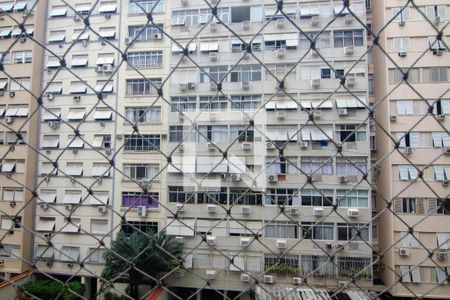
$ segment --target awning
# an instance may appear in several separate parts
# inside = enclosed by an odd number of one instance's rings
[[[298,41],[298,35],[294,33],[295,34],[266,34],[264,37],[264,41],[267,42],[285,40],[287,43],[288,39],[290,41]]]
[[[8,83],[8,81],[6,80],[0,80],[0,90],[2,90],[6,89],[6,87]]]
[[[66,193],[63,200],[63,203],[68,204],[79,204],[81,200],[82,195],[81,191],[77,192]]]
[[[10,173],[14,171],[16,165],[16,161],[15,160],[9,161],[4,161],[2,165],[1,166],[1,171],[5,173]]]
[[[92,177],[98,177],[105,176],[109,176],[109,172],[110,165],[108,164],[94,164],[92,171]]]
[[[8,28],[9,29],[4,29],[1,31],[0,32],[0,38],[6,38],[10,36],[12,31],[12,30]]]
[[[177,220],[169,219],[167,220],[166,233],[167,235],[178,236],[194,236],[194,232],[195,220],[193,219],[182,219],[181,222]]]
[[[213,156],[198,156],[197,159],[196,165],[196,169],[197,173],[227,173],[227,161],[225,158],[224,160],[222,156],[211,157]]]
[[[84,118],[85,116],[85,110],[83,109],[71,109],[73,110],[69,110],[69,112],[67,118],[69,121],[72,120],[80,120]]]
[[[114,60],[115,60],[114,56],[101,56],[100,58],[99,56],[96,62],[97,65],[111,64],[112,65],[114,64]]]
[[[83,164],[81,163],[71,163],[73,164],[69,164],[66,166],[65,173],[70,176],[81,176],[83,173]]]
[[[59,109],[48,109],[43,111],[42,118],[43,121],[46,121],[59,120],[57,119],[61,117],[61,110]]]
[[[56,136],[44,136],[42,142],[41,147],[44,148],[58,148],[59,144],[59,136],[55,135]]]
[[[227,158],[228,162],[228,172],[231,173],[242,174],[246,173],[246,168],[245,157],[244,157],[231,156]]]
[[[65,40],[65,33],[63,32],[55,34],[51,34],[50,33],[49,42],[61,42]]]
[[[14,6],[14,10],[18,11],[22,11],[26,8],[28,3],[25,1],[18,1]]]
[[[74,138],[69,138],[69,139],[66,144],[67,148],[83,148],[84,146],[84,142],[80,137],[76,137]]]
[[[36,227],[36,231],[52,232],[55,228],[55,219],[49,219],[39,218]]]
[[[204,42],[202,43],[200,43],[200,50],[201,52],[205,52],[218,51],[219,49],[219,43],[217,42],[207,42],[209,43]]]
[[[85,94],[87,92],[87,88],[86,85],[82,84],[78,84],[76,85],[72,85],[70,88],[70,94]]]
[[[107,193],[95,193],[94,191],[94,194],[89,196],[87,200],[90,205],[107,205],[109,201],[109,194]]]
[[[14,27],[14,29],[11,34],[13,37],[17,37],[21,35],[22,34],[22,30],[18,27]]]
[[[172,156],[172,163],[168,165],[168,172],[171,173],[181,173],[179,172],[186,173],[195,173],[196,161],[196,157],[194,156],[181,156],[183,157],[177,156]]]
[[[40,173],[41,175],[45,175],[49,174],[56,175],[58,170],[50,163],[42,163],[41,171]]]
[[[71,66],[74,67],[85,67],[88,63],[88,57],[86,56],[78,56],[80,57],[75,57],[72,59]]]
[[[368,300],[373,299],[369,294],[369,292],[358,289],[346,289],[341,292],[336,294],[334,298],[330,297],[336,292],[332,290],[328,291],[322,288],[297,288],[290,286],[258,284],[255,289],[255,299],[260,300],[273,299],[273,295],[277,295],[277,299],[304,300],[326,300],[339,299],[362,300]]]
[[[267,128],[265,134],[267,142],[268,141],[280,142],[284,142],[288,141],[293,142],[298,140],[297,133],[298,129],[296,128]]]
[[[365,104],[366,103],[366,99],[361,97],[360,96],[358,101],[356,98],[348,98],[338,97],[340,98],[336,98],[336,106],[338,109],[341,108],[362,108],[366,107],[361,102],[362,100]]]
[[[82,32],[77,32],[73,34],[72,38],[74,41],[77,40],[88,40],[90,36],[90,32],[88,31],[84,32],[80,31]]]
[[[6,111],[5,116],[7,116],[11,117],[16,116],[18,111],[18,107],[13,105],[12,105],[8,107]]]
[[[72,221],[73,222],[66,222],[62,228],[61,227],[61,232],[70,233],[77,233],[81,230],[80,229],[81,226],[79,222],[75,223],[73,218]]]
[[[302,140],[305,141],[327,141],[331,138],[332,140],[333,136],[333,132],[332,128],[319,128],[315,126],[305,126],[301,131]]]
[[[53,94],[61,94],[62,92],[62,84],[58,83],[53,83],[49,85],[47,89],[47,92]]]
[[[113,82],[108,82],[105,86],[105,82],[97,82],[95,89],[96,92],[108,93],[112,93],[113,91]]]
[[[95,111],[94,115],[94,119],[97,120],[111,120],[112,116],[112,111],[110,110],[99,110],[99,109]]]
[[[0,9],[4,11],[5,12],[11,12],[13,10],[14,4],[13,2],[9,2],[7,3],[0,3]]]
[[[60,66],[60,61],[56,59],[49,59],[46,65],[46,67],[51,69],[52,68],[59,68]]]
[[[6,110],[6,107],[5,106],[1,106],[0,109],[0,116],[1,118],[4,114]]]
[[[180,53],[184,50],[176,44],[173,44],[171,49],[172,53]],[[188,52],[191,53],[196,52],[197,48],[197,44],[192,42],[192,43],[189,44],[188,48]]]
[[[24,117],[28,116],[28,106],[19,106],[17,112],[16,111],[16,116],[20,117]]]
[[[40,195],[39,193],[38,197],[40,201],[40,202],[51,203],[57,202],[56,201],[56,191],[54,190],[41,190]]]
[[[99,11],[99,13],[112,13],[116,12],[117,8],[117,5],[115,4],[107,4],[109,5],[104,5],[100,6]]]
[[[81,5],[76,5],[75,10],[80,13],[90,12],[89,11],[91,10],[91,6],[87,4],[86,5],[80,4]]]
[[[112,29],[110,30],[100,30],[99,34],[101,37],[108,38],[114,38],[116,34],[116,31]]]
[[[67,8],[62,8],[62,7],[60,8],[53,8],[50,13],[50,17],[59,17],[66,16],[67,12]]]

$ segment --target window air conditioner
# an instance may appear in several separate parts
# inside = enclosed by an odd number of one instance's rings
[[[196,83],[194,82],[191,82],[187,83],[187,89],[190,90],[195,90],[196,88]]]
[[[356,77],[352,76],[351,77],[347,77],[346,80],[346,84],[348,87],[352,87],[356,85]]]
[[[277,49],[276,51],[276,55],[278,58],[282,58],[285,57],[286,51],[286,49],[282,48],[281,49]]]
[[[95,71],[98,73],[102,73],[103,71],[103,67],[100,65],[96,67]]]
[[[176,235],[175,240],[178,244],[183,244],[184,242],[184,237],[182,236],[177,236]]]
[[[348,46],[344,48],[344,51],[346,55],[353,55],[354,53],[354,46]]]
[[[275,144],[271,142],[267,142],[266,147],[268,150],[272,150],[276,149],[276,145]]]
[[[322,207],[314,207],[313,210],[313,215],[316,216],[323,216],[324,212],[324,208]]]
[[[315,110],[313,113],[313,117],[317,119],[321,118],[322,116],[322,110],[318,109],[320,110]]]
[[[408,155],[412,154],[413,152],[413,148],[411,147],[406,147],[405,149],[405,153]]]
[[[284,28],[286,23],[285,19],[283,17],[282,19],[278,19],[276,22],[276,27],[280,29]]]
[[[352,218],[356,218],[359,217],[359,209],[351,208],[349,209],[348,210],[348,216]]]
[[[248,247],[246,246],[250,245],[250,238],[246,238],[244,237],[240,239],[240,246],[244,247]]]
[[[391,115],[390,118],[391,121],[393,122],[397,121],[397,115]]]
[[[72,211],[73,206],[70,204],[66,205],[65,204],[65,209],[70,211],[71,209]]]
[[[250,277],[249,274],[243,273],[241,273],[240,278],[241,282],[248,282],[250,281]]]
[[[301,142],[300,143],[300,147],[304,149],[304,148],[308,148],[308,142],[303,141]]]
[[[208,141],[207,146],[208,150],[211,151],[215,151],[216,148],[215,147],[213,143],[209,142]]]
[[[189,0],[179,0],[181,1],[181,5],[183,6],[187,6],[189,2],[187,1]]]
[[[244,90],[248,90],[250,87],[250,82],[246,81],[245,81],[241,83],[241,88]]]
[[[242,206],[241,209],[241,213],[247,215],[251,213],[251,207],[249,206]]]
[[[146,217],[147,215],[147,207],[145,206],[138,206],[137,212],[139,217]]]
[[[242,150],[246,151],[251,150],[252,150],[252,146],[253,146],[251,142],[243,142],[242,145]]]
[[[251,25],[250,21],[243,21],[241,25],[241,29],[245,31],[250,29]]]
[[[214,22],[211,22],[209,26],[209,27],[212,32],[216,32],[218,29],[218,24]]]
[[[5,118],[5,122],[8,124],[9,124],[13,123],[14,119],[13,117],[9,116]]]
[[[267,284],[272,284],[274,283],[274,279],[273,275],[264,275],[263,280],[264,283]]]
[[[48,123],[49,127],[55,129],[60,127],[60,121],[49,121]]]
[[[407,56],[407,52],[405,51],[400,51],[399,53],[398,51],[398,56],[401,57],[406,57]]]
[[[73,17],[73,19],[76,23],[77,22],[81,20],[81,17],[78,15],[76,13]]]
[[[312,26],[318,26],[320,23],[320,17],[318,16],[314,16],[310,19],[312,20],[310,21]]]
[[[179,86],[180,91],[184,92],[187,91],[188,88],[186,83],[180,83]]]
[[[320,79],[311,79],[311,87],[314,88],[319,88],[320,86]]]
[[[354,19],[353,15],[349,14],[345,16],[345,22],[346,24],[350,24],[353,23]]]
[[[208,214],[209,213],[211,213],[212,214],[217,212],[217,205],[211,204],[210,203],[207,207]]]
[[[106,73],[112,73],[113,69],[113,66],[110,64],[104,64],[102,67],[103,72]]]
[[[218,53],[216,52],[209,52],[209,57],[211,61],[217,61],[218,59]]]
[[[447,260],[448,256],[448,254],[446,250],[441,250],[437,252],[437,256],[438,260],[445,261],[443,260]]]
[[[73,99],[75,102],[80,102],[81,100],[81,96],[74,96]]]
[[[106,214],[107,212],[107,207],[105,206],[99,206],[98,208],[98,212],[102,214]]]
[[[338,109],[338,115],[340,116],[344,116],[348,115],[348,110],[345,108],[342,108]]]
[[[276,240],[276,247],[279,249],[286,249],[287,247],[287,241],[285,240]]]
[[[215,280],[215,277],[216,271],[212,270],[207,270],[206,273],[206,279],[209,280]]]
[[[346,288],[347,286],[347,282],[345,281],[339,281],[338,283],[338,287],[341,288]]]
[[[231,174],[230,178],[232,182],[237,182],[241,181],[241,179],[240,174]]]
[[[276,114],[276,118],[280,120],[282,120],[286,118],[286,111],[277,111]]]
[[[185,210],[185,205],[182,203],[178,203],[176,206],[177,211],[180,212],[184,212]]]
[[[40,206],[41,209],[46,210],[50,207],[49,206],[47,203],[41,203]]]
[[[293,277],[293,284],[296,285],[301,285],[303,283],[303,279],[300,277]]]
[[[216,244],[216,237],[214,236],[207,236],[206,240],[207,244],[211,246],[215,246]]]
[[[47,93],[46,96],[47,100],[50,101],[54,100],[54,95],[51,93]]]

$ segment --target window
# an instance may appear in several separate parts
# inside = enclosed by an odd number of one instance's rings
[[[402,198],[401,201],[402,209],[402,213],[415,214],[416,212],[416,198]]]
[[[439,18],[442,19],[446,18],[447,16],[447,6],[445,5],[429,5],[431,6],[427,6],[419,7],[426,16],[428,18],[431,20],[435,20]]]
[[[439,40],[434,36],[428,38],[428,45],[430,50],[433,51],[440,50],[445,51],[446,49],[445,43],[443,39]]]
[[[414,166],[406,165],[400,165],[398,166],[399,174],[399,179],[402,180],[414,180],[418,178],[418,171]]]
[[[259,109],[259,108],[261,104],[261,96],[259,95],[243,95],[241,96],[231,96],[231,110],[254,110]]]
[[[294,276],[299,275],[300,271],[299,256],[295,255],[283,255],[280,259],[277,255],[269,254],[264,254],[264,271],[268,274],[274,274],[272,273],[281,274],[285,274]]]
[[[413,101],[407,100],[400,100],[396,101],[397,114],[400,115],[412,115],[413,113]]]
[[[333,190],[325,190],[307,189],[303,189],[301,192],[301,202],[302,206],[332,206],[333,204]]]
[[[307,174],[333,174],[333,162],[332,158],[328,157],[319,157],[315,156],[311,157],[302,156],[301,159],[301,170]]]
[[[80,81],[74,81],[70,83],[70,94],[86,94],[87,92],[87,87],[85,83]]]
[[[161,108],[159,107],[126,107],[125,109],[125,113],[127,121],[134,123],[160,123],[161,121]]]
[[[216,67],[208,67],[202,69],[206,72],[201,72],[200,75],[200,83],[217,82],[221,82],[225,77],[228,71],[228,67],[226,66],[218,66]]]
[[[361,279],[361,278],[370,279],[372,278],[371,265],[371,258],[359,257],[350,257],[339,256],[337,259],[337,271],[339,276],[350,278]]]
[[[89,3],[78,3],[80,4],[75,4],[75,11],[81,15],[85,16],[88,15],[91,9],[91,4]]]
[[[127,62],[132,66],[136,68],[160,67],[162,66],[163,59],[163,55],[162,51],[151,51],[147,52],[132,52],[128,53],[128,55]]]
[[[140,42],[160,39],[163,37],[162,32],[160,28],[162,28],[162,25],[155,26],[151,25],[135,25],[133,26],[129,26],[128,29],[128,33],[129,39],[135,42]]]
[[[228,100],[226,97],[222,96],[201,96],[199,100],[200,100],[199,106],[201,111],[205,110],[210,111],[223,111],[227,109],[227,106]]]
[[[247,46],[241,41],[232,41],[231,44],[231,49],[232,53],[240,53],[244,51],[247,51]],[[252,52],[261,52],[261,42],[252,41],[251,48]]]
[[[419,247],[419,239],[420,241],[419,233],[417,232],[413,232],[415,233],[411,234],[407,232],[400,232],[400,239],[401,239],[400,243],[400,247],[412,248],[416,248]]]
[[[9,230],[20,229],[21,227],[21,217],[14,217],[6,216],[2,216],[1,219],[1,229],[5,230]]]
[[[66,246],[62,246],[60,254],[60,260],[66,262],[78,262],[80,257],[80,248],[78,247]]]
[[[160,148],[160,135],[125,135],[125,139],[124,148],[125,151],[144,151],[159,150]]]
[[[121,231],[123,231],[127,236],[131,235],[134,231],[140,231],[146,233],[150,232],[157,233],[158,231],[158,222],[154,222],[136,221],[127,221],[126,223],[122,223],[121,227]]]
[[[186,26],[197,25],[198,23],[199,15],[199,11],[197,10],[185,10],[181,11],[174,11],[172,12],[172,16],[171,25],[174,26]]]
[[[0,62],[3,64],[9,64],[10,62],[10,53],[6,52],[0,52]]]
[[[423,68],[422,70],[422,74],[423,82],[426,83],[439,83],[448,82],[448,68],[446,67],[433,67],[429,68]]]
[[[250,127],[239,125],[232,125],[230,131],[230,140],[233,141],[237,140],[239,143],[246,142],[254,142],[255,138],[254,133],[255,135],[254,128],[249,126]]]
[[[114,62],[115,58],[113,53],[99,53],[97,59],[96,64],[97,66],[110,65],[114,65]]]
[[[24,199],[24,190],[20,188],[10,188],[7,187],[3,188],[3,201],[12,202],[16,202],[23,201]]]
[[[218,203],[227,205],[227,189],[224,187],[217,190],[213,190],[203,191],[197,192],[197,203],[202,204],[208,204],[208,203],[212,204],[216,204]]]
[[[436,233],[437,243],[437,248],[446,250],[450,250],[450,233]]]
[[[18,245],[8,244],[4,244],[3,242],[2,246],[3,246],[1,250],[0,248],[0,257],[20,257],[21,255],[20,246]]]
[[[216,42],[201,42],[200,45],[200,51],[201,53],[205,53],[207,54],[211,52],[218,52],[219,50],[219,44],[216,40]]]
[[[334,47],[359,46],[363,46],[365,37],[364,38],[363,30],[345,30],[341,31],[334,31]]]
[[[262,21],[262,7],[260,6],[242,6],[240,7],[232,7],[231,10],[231,22],[233,23],[237,23],[246,21],[257,22]]]
[[[116,31],[115,27],[100,27],[99,30],[100,40],[105,39],[110,40],[115,39],[116,35]]]
[[[195,131],[191,129],[193,128],[190,126],[182,126],[179,125],[175,126],[169,126],[169,141],[171,142],[192,141],[196,141],[195,136],[196,138]]]
[[[369,207],[369,194],[368,190],[343,190],[337,189],[336,192],[337,202],[340,207],[361,207],[365,208]]]
[[[402,148],[409,147],[416,148],[420,147],[420,133],[416,132],[409,132],[405,133],[401,132],[397,132],[396,134],[396,138],[399,142],[399,146]]]
[[[300,34],[300,40],[299,47],[302,49],[310,49],[311,43],[311,41],[315,41],[315,45],[317,49],[330,48],[331,46],[331,34],[328,30],[323,32],[305,32],[305,34],[301,33]]]
[[[366,127],[365,125],[355,124],[343,124],[341,125],[336,125],[336,134],[339,142],[358,142],[365,141],[367,140],[366,133]]]
[[[341,241],[364,241],[369,242],[369,225],[360,224],[356,224],[352,223],[353,224],[343,223],[338,223],[337,226],[337,235],[338,233],[337,239]],[[358,230],[359,232],[359,237],[358,234]]]
[[[262,205],[262,200],[263,194],[262,192],[254,191],[244,188],[231,188],[230,191],[230,205]]]
[[[324,79],[330,79],[331,77],[331,69],[329,68],[322,68],[321,71],[321,77],[319,78]]]
[[[266,77],[267,79],[271,79],[275,77],[280,78],[282,79],[286,77],[290,77],[295,78],[296,72],[296,66],[292,64],[267,64],[266,67],[265,71]]]
[[[69,112],[67,116],[68,121],[79,121],[85,118],[86,111],[85,108],[69,108]]]
[[[296,189],[277,189],[271,188],[266,190],[265,204],[268,205],[291,206],[298,206],[298,190]]]
[[[298,224],[294,223],[295,222],[283,221],[273,221],[271,222],[266,222],[264,227],[265,237],[268,238],[290,238],[294,239],[299,238],[298,231]]]
[[[168,187],[169,193],[169,202],[186,203],[194,203],[195,199],[195,193],[192,189],[188,191],[186,187],[180,186],[170,186]]]
[[[333,223],[324,223],[302,222],[301,224],[304,238],[311,238],[317,240],[333,240],[334,236],[333,231],[334,231],[334,227]]]
[[[224,143],[228,142],[228,126],[226,125],[202,125],[198,126],[198,142],[207,142]]]
[[[160,78],[150,78],[148,79],[127,79],[126,82],[126,93],[128,96],[135,95],[153,95],[157,94],[157,90],[161,87],[162,83],[162,79]]]
[[[410,38],[395,38],[391,40],[393,44],[392,46],[394,51],[397,52],[406,52],[409,50],[410,46]]]
[[[267,51],[271,51],[279,49],[294,49],[298,47],[298,35],[296,34],[286,34],[270,35],[268,34],[264,36],[265,46],[265,50]]]
[[[434,111],[439,115],[450,115],[450,100],[439,99],[435,101],[433,105],[435,107]]]
[[[111,139],[111,135],[94,135],[93,147],[95,148],[106,149],[111,149],[111,144],[112,146]]]
[[[10,86],[10,90],[13,91],[21,91],[30,90],[30,87],[31,81],[29,77],[25,77],[27,78],[13,78],[11,81]]]
[[[67,175],[72,176],[82,176],[83,172],[83,163],[75,162],[67,162],[65,170],[64,170]]]
[[[103,264],[104,262],[104,254],[106,253],[106,249],[89,248],[88,251],[87,263],[98,263]]]
[[[437,181],[446,181],[450,180],[450,165],[448,166],[433,166],[435,179]]]
[[[13,63],[16,64],[22,64],[31,63],[32,61],[32,51],[20,51],[16,52],[13,52]]]
[[[123,166],[125,177],[126,175],[126,180],[132,179],[133,180],[156,180],[155,175],[156,177],[159,172],[159,165],[153,164],[124,164]]]
[[[450,147],[450,134],[448,134],[445,132],[432,132],[432,139],[433,147],[440,147],[438,148],[445,147]]]
[[[110,176],[111,166],[109,163],[93,163],[92,171],[91,176],[94,177],[108,177]]]
[[[64,42],[65,40],[65,30],[54,30],[49,32],[49,38],[48,42],[51,43],[57,43]]]
[[[412,83],[419,83],[420,81],[420,73],[419,68],[411,68],[409,71],[405,69],[406,70],[393,69],[389,69],[388,73],[389,79],[389,84],[398,84],[403,82],[403,78],[404,78],[403,72],[404,72],[408,71],[408,75],[407,82]]]
[[[449,279],[448,281],[447,278],[447,274],[450,274],[450,267],[449,267],[440,266],[436,267],[436,278],[439,283],[445,284],[446,282],[449,283],[450,283]]]
[[[261,81],[262,79],[261,70],[261,66],[259,65],[245,65],[247,66],[238,65],[237,67],[232,70],[230,74],[231,82],[244,82],[257,81]]]
[[[362,175],[367,172],[367,158],[365,157],[337,157],[336,160],[336,174],[351,175]]]
[[[198,23],[201,24],[206,24],[211,18],[212,22],[227,24],[228,22],[229,24],[230,16],[230,11],[228,7],[217,7],[217,17],[212,18],[211,11],[211,9],[200,9]]]
[[[410,8],[408,7],[396,7],[391,9],[391,14],[395,21],[402,22],[403,22],[410,19]]]
[[[5,112],[5,116],[16,117],[27,117],[28,115],[28,106],[26,105],[14,105],[10,104],[6,110]]]
[[[137,192],[122,192],[122,206],[125,207],[133,207],[144,206],[148,208],[155,209],[157,209],[159,205],[159,193],[155,192],[152,192],[145,194]]]
[[[268,174],[276,174],[281,175],[290,174],[294,174],[298,173],[297,164],[297,158],[295,157],[289,157],[280,156],[276,157],[267,157],[266,164],[266,170]]]
[[[443,199],[437,210],[437,214],[448,215],[450,215],[450,199]]]
[[[194,95],[193,97],[172,97],[171,100],[171,111],[174,112],[181,112],[196,111],[197,107],[197,99]]]
[[[420,267],[418,266],[400,266],[400,270],[401,278],[403,283],[416,282],[416,283],[421,282],[420,269]]]
[[[78,29],[80,30],[75,30],[73,31],[72,40],[73,43],[79,42],[88,41],[90,36],[90,32],[88,30]]]
[[[131,15],[138,14],[146,14],[151,12],[154,13],[163,12],[164,10],[164,1],[162,0],[130,0],[129,3],[128,9],[128,13]]]
[[[37,245],[35,256],[38,260],[45,261],[53,260],[54,258],[54,248],[46,244],[47,245]]]
[[[324,276],[328,275],[335,276],[335,266],[333,262],[331,262],[327,256],[307,255],[301,255],[301,269],[303,274],[307,275]]]

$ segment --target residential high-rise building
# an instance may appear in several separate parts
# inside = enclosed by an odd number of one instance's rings
[[[45,8],[43,1],[17,1],[0,1],[0,67],[0,157],[1,163],[0,186],[1,236],[0,263],[0,277],[9,279],[11,275],[21,273],[29,268],[32,250],[33,212],[34,208],[32,192],[35,185],[36,153],[35,148],[37,144],[38,122],[38,99],[41,89],[42,49],[36,42],[43,41],[43,32],[38,30],[44,26]]]
[[[167,232],[178,237],[184,248],[186,272],[178,272],[169,285],[186,288],[183,292],[192,293],[201,288],[202,297],[210,297],[217,289],[232,298],[248,288],[257,278],[260,283],[293,284],[308,278],[308,283],[317,287],[336,288],[355,275],[360,286],[366,289],[372,286],[371,205],[369,178],[370,152],[369,147],[367,62],[364,54],[367,48],[364,25],[366,9],[364,1],[352,1],[351,9],[362,24],[342,6],[342,1],[283,1],[282,9],[287,18],[278,12],[276,3],[240,3],[221,0],[214,16],[204,1],[172,1],[171,35],[174,39],[170,61],[172,73],[170,78],[169,149],[172,163],[167,172],[168,203]],[[210,280],[211,288],[205,286],[205,279]],[[310,49],[313,40],[317,51]],[[359,229],[360,237],[354,238]]]
[[[374,72],[375,114],[378,123],[376,134],[376,147],[379,160],[379,172],[377,194],[377,208],[384,209],[389,203],[391,211],[385,211],[379,215],[379,249],[384,251],[381,272],[383,282],[393,296],[419,298],[448,298],[450,287],[447,280],[450,269],[448,254],[450,234],[450,205],[448,183],[450,176],[450,149],[449,124],[450,104],[448,88],[448,74],[450,62],[448,58],[448,31],[444,29],[448,21],[448,13],[450,1],[422,1],[415,6],[397,1],[373,1],[373,25],[375,34],[383,28],[379,38],[379,45],[384,51],[375,46],[374,53],[375,74]]]

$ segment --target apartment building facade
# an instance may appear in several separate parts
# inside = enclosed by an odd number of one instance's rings
[[[45,8],[42,2],[16,0],[18,1],[0,1],[0,8],[0,63],[2,71],[0,75],[0,143],[1,173],[0,183],[1,199],[0,203],[2,247],[0,251],[0,275],[5,279],[29,269],[32,254],[33,202],[32,191],[31,187],[35,186],[35,169],[37,153],[35,151],[38,119],[35,111],[39,108],[37,99],[40,95],[41,85],[40,77],[42,49],[33,41],[42,41],[44,34],[37,29],[44,25]],[[24,25],[22,29],[18,24]]]
[[[358,272],[358,284],[366,288],[372,285],[371,211],[370,188],[365,175],[369,170],[369,128],[367,120],[368,86],[366,61],[364,55],[367,45],[364,28],[342,5],[342,1],[283,2],[283,11],[290,19],[281,16],[273,2],[249,3],[222,0],[213,17],[204,1],[172,1],[171,35],[176,41],[172,45],[170,88],[171,110],[169,114],[168,146],[172,162],[167,171],[168,207],[178,218],[168,215],[166,231],[184,244],[186,272],[177,272],[169,284],[193,290],[204,287],[205,279],[216,289],[234,297],[249,287],[255,280],[269,284],[298,284],[306,277],[310,285],[336,288]],[[366,10],[364,1],[352,1],[351,9],[364,24]],[[310,39],[315,39],[316,51],[310,50]],[[335,254],[335,263],[329,263],[327,254]],[[355,239],[352,230],[360,230],[361,236]],[[324,32],[320,29],[334,19]],[[207,297],[211,291],[203,290]]]
[[[380,158],[379,170],[382,175],[378,179],[377,200],[379,208],[384,208],[389,203],[393,213],[387,212],[381,214],[379,220],[379,241],[380,249],[388,249],[383,258],[381,272],[381,278],[393,296],[403,297],[448,298],[449,291],[448,278],[450,262],[448,255],[450,233],[448,176],[450,160],[448,154],[449,148],[448,120],[449,108],[448,77],[449,64],[447,46],[448,30],[442,30],[442,38],[437,34],[448,22],[450,1],[421,1],[417,4],[418,8],[393,1],[373,1],[373,25],[375,33],[388,24],[379,37],[380,46],[387,51],[388,56],[375,47],[374,53],[375,73],[374,87],[376,103],[375,115],[378,123],[376,137],[377,154]],[[405,70],[412,66],[408,73],[408,85],[403,81],[405,77],[396,66]]]

